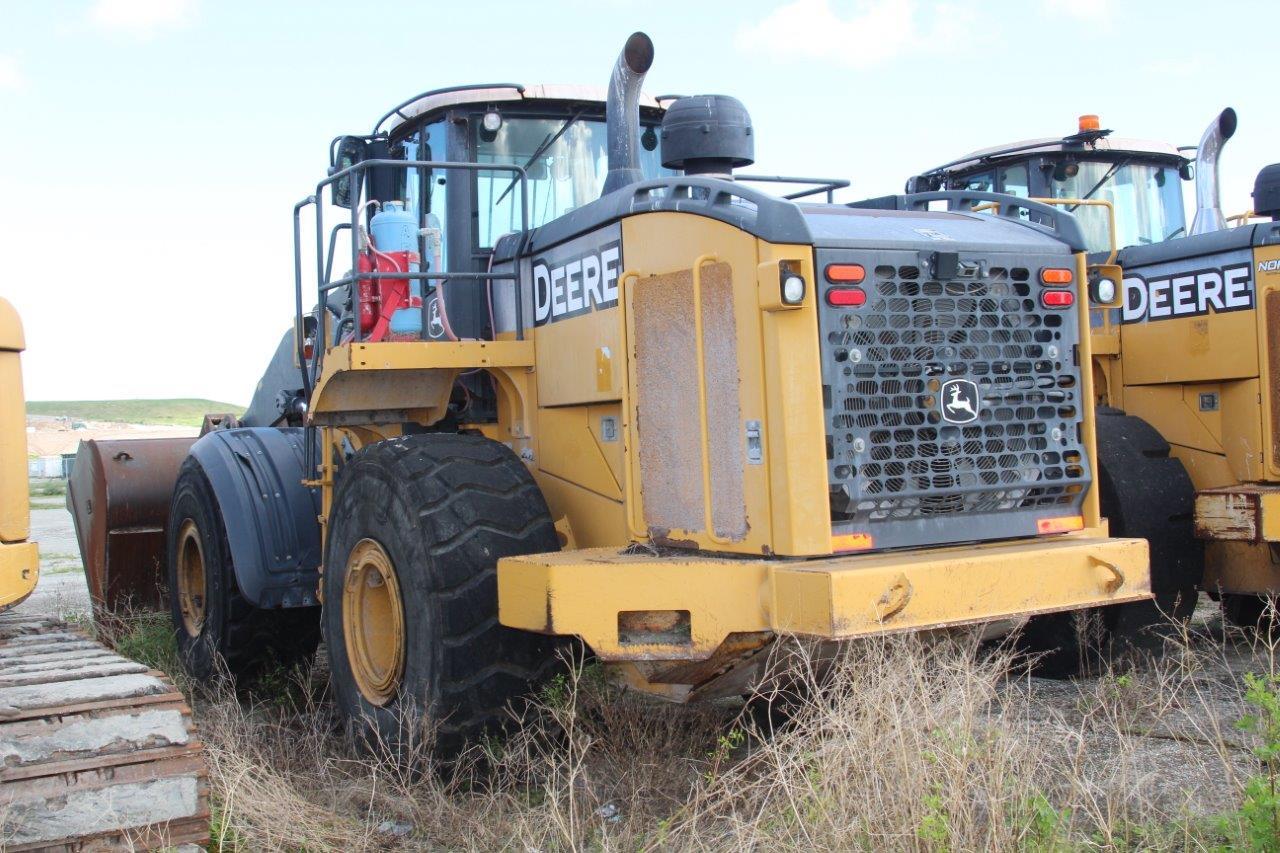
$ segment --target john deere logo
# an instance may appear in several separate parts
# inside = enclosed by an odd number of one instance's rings
[[[962,379],[953,379],[944,383],[941,388],[941,413],[944,421],[960,424],[972,422],[978,418],[980,403],[978,388],[974,382]]]

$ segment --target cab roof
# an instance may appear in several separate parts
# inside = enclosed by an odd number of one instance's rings
[[[464,104],[551,100],[606,103],[607,91],[606,87],[574,84],[539,84],[527,86],[520,84],[501,83],[450,87],[431,91],[414,97],[385,114],[373,131],[392,133],[400,126],[430,112],[446,107]],[[642,93],[639,106],[657,110],[664,109],[663,102],[673,100],[673,96],[656,98]]]
[[[1035,138],[976,150],[958,159],[926,171],[922,174],[961,172],[1011,159],[1021,159],[1039,154],[1065,153],[1080,154],[1123,154],[1155,159],[1166,159],[1179,165],[1191,161],[1173,146],[1163,141],[1102,135],[1089,139],[1078,136]]]

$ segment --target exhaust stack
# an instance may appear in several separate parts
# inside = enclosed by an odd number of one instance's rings
[[[1228,107],[1211,123],[1202,136],[1197,152],[1195,165],[1196,197],[1197,208],[1189,234],[1194,235],[1226,229],[1226,222],[1220,206],[1219,173],[1218,165],[1221,150],[1226,141],[1234,135],[1237,127],[1237,117],[1235,111]]]
[[[642,180],[643,176],[639,166],[639,103],[641,84],[654,59],[654,47],[650,38],[643,32],[635,32],[628,39],[618,59],[611,75],[606,106],[608,170],[602,193],[607,194],[628,184]]]

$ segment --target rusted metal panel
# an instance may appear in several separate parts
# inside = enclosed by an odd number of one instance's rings
[[[114,612],[123,608],[159,609],[164,606],[165,523],[179,469],[195,439],[187,438],[81,441],[68,487],[68,507],[72,514],[94,608]]]
[[[1195,501],[1194,526],[1196,538],[1207,540],[1261,542],[1261,499],[1256,492],[1247,491],[1240,488],[1204,491],[1197,493]]]
[[[1268,542],[1280,542],[1280,487],[1258,483],[1245,483],[1237,485],[1204,490],[1197,493],[1195,508],[1195,529],[1197,537],[1208,540],[1257,543]]]

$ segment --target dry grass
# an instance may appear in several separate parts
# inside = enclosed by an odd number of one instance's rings
[[[605,683],[598,668],[578,662],[518,716],[507,739],[478,744],[455,765],[436,772],[408,769],[390,755],[357,749],[343,737],[324,694],[324,672],[275,674],[251,697],[195,691],[196,716],[209,752],[217,844],[224,850],[748,850],[1235,849],[1246,782],[1260,772],[1253,737],[1235,726],[1245,709],[1242,672],[1274,673],[1275,649],[1207,629],[1173,644],[1159,663],[1076,682],[1054,682],[1028,677],[1007,649],[984,647],[965,635],[946,639],[890,638],[853,643],[830,659],[796,643],[778,643],[777,662],[798,678],[754,703],[678,708],[624,692]]]

